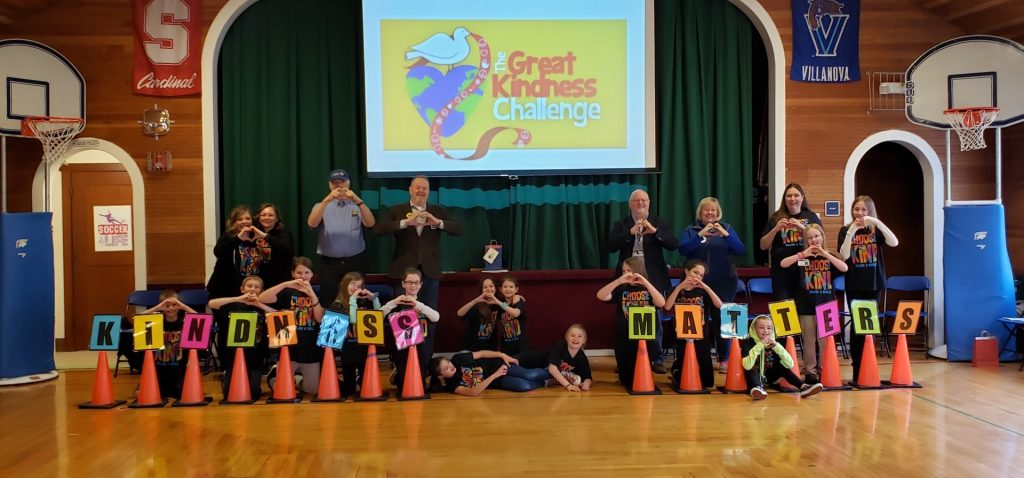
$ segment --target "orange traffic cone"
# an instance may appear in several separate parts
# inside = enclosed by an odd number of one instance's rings
[[[791,356],[793,363],[791,370],[795,375],[800,376],[800,370],[799,359],[796,353],[794,336],[788,336],[786,346],[787,353]],[[780,390],[786,392],[797,392],[798,389],[783,378],[778,381],[777,385]]]
[[[81,409],[108,409],[113,408],[125,403],[125,400],[115,400],[111,374],[105,351],[99,351],[93,389],[92,396],[90,401],[77,405]]]
[[[209,396],[204,396],[198,357],[196,349],[189,349],[188,362],[182,390],[181,398],[172,404],[173,407],[192,406],[204,406],[209,404],[214,399]]]
[[[859,374],[855,383],[850,384],[859,389],[873,389],[882,388],[878,373],[877,360],[874,344],[874,335],[865,335],[861,364]]]
[[[742,366],[742,354],[739,342],[739,338],[733,337],[730,341],[730,352],[725,385],[717,388],[722,393],[740,393],[744,394],[748,393],[748,388],[745,377],[745,372]]]
[[[883,385],[896,388],[922,388],[920,384],[913,381],[906,336],[899,333],[897,343],[896,350],[894,354],[891,373],[889,381],[881,381]]]
[[[678,386],[674,385],[673,389],[676,393],[683,394],[706,394],[711,392],[703,388],[700,378],[699,371],[696,359],[695,346],[692,339],[687,339],[681,371],[680,382]]]
[[[380,381],[380,373],[375,344],[368,345],[367,356],[364,368],[361,386],[359,396],[354,400],[359,401],[384,401],[388,399],[387,395],[383,393]]]
[[[220,402],[220,404],[250,404],[255,402],[255,399],[251,396],[250,385],[248,378],[248,372],[243,349],[241,348],[236,348],[234,361],[232,369],[231,381],[227,397]]]
[[[297,403],[302,401],[302,397],[296,393],[294,378],[294,373],[290,361],[290,355],[288,346],[281,346],[277,370],[277,377],[272,396],[267,401],[267,403]],[[303,377],[304,381],[307,378]]]
[[[136,400],[129,405],[130,408],[143,408],[162,407],[166,405],[167,400],[161,397],[158,380],[156,374],[154,354],[152,350],[145,350],[144,361],[138,394]]]
[[[630,395],[643,395],[658,394],[662,393],[654,386],[650,360],[647,349],[646,340],[639,340],[632,388],[627,390]]]
[[[339,388],[337,368],[332,348],[325,347],[318,392],[316,397],[311,401],[316,402],[340,402],[346,399],[341,396]]]
[[[840,373],[837,353],[834,336],[831,335],[825,338],[825,344],[822,353],[822,368],[821,383],[825,390],[848,390],[852,387],[843,384]]]
[[[418,357],[418,351],[416,345],[411,345],[408,349],[407,364],[404,373],[404,378],[401,396],[400,395],[399,400],[411,400],[428,399],[431,397],[424,392],[423,380]]]

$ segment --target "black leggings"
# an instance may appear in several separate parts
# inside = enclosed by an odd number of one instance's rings
[[[745,372],[748,387],[752,389],[756,387],[763,387],[772,385],[781,378],[783,378],[792,385],[798,388],[802,387],[803,383],[798,376],[789,369],[783,366],[779,362],[775,362],[764,372],[764,382],[761,381],[762,375],[759,369],[759,365],[755,365],[752,369]]]

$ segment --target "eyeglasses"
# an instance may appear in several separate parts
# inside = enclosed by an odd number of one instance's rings
[[[410,285],[417,285],[421,284],[421,281],[403,281],[403,284]]]

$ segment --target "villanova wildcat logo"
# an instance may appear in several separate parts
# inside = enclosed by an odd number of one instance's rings
[[[815,57],[835,57],[850,16],[842,11],[844,4],[834,0],[808,0],[808,9],[804,17],[815,51]]]

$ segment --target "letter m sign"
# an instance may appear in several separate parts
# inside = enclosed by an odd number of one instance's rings
[[[653,307],[630,307],[628,310],[628,315],[627,319],[629,331],[629,339],[634,340],[651,340],[655,339],[655,325],[654,321],[658,319],[656,311]]]

